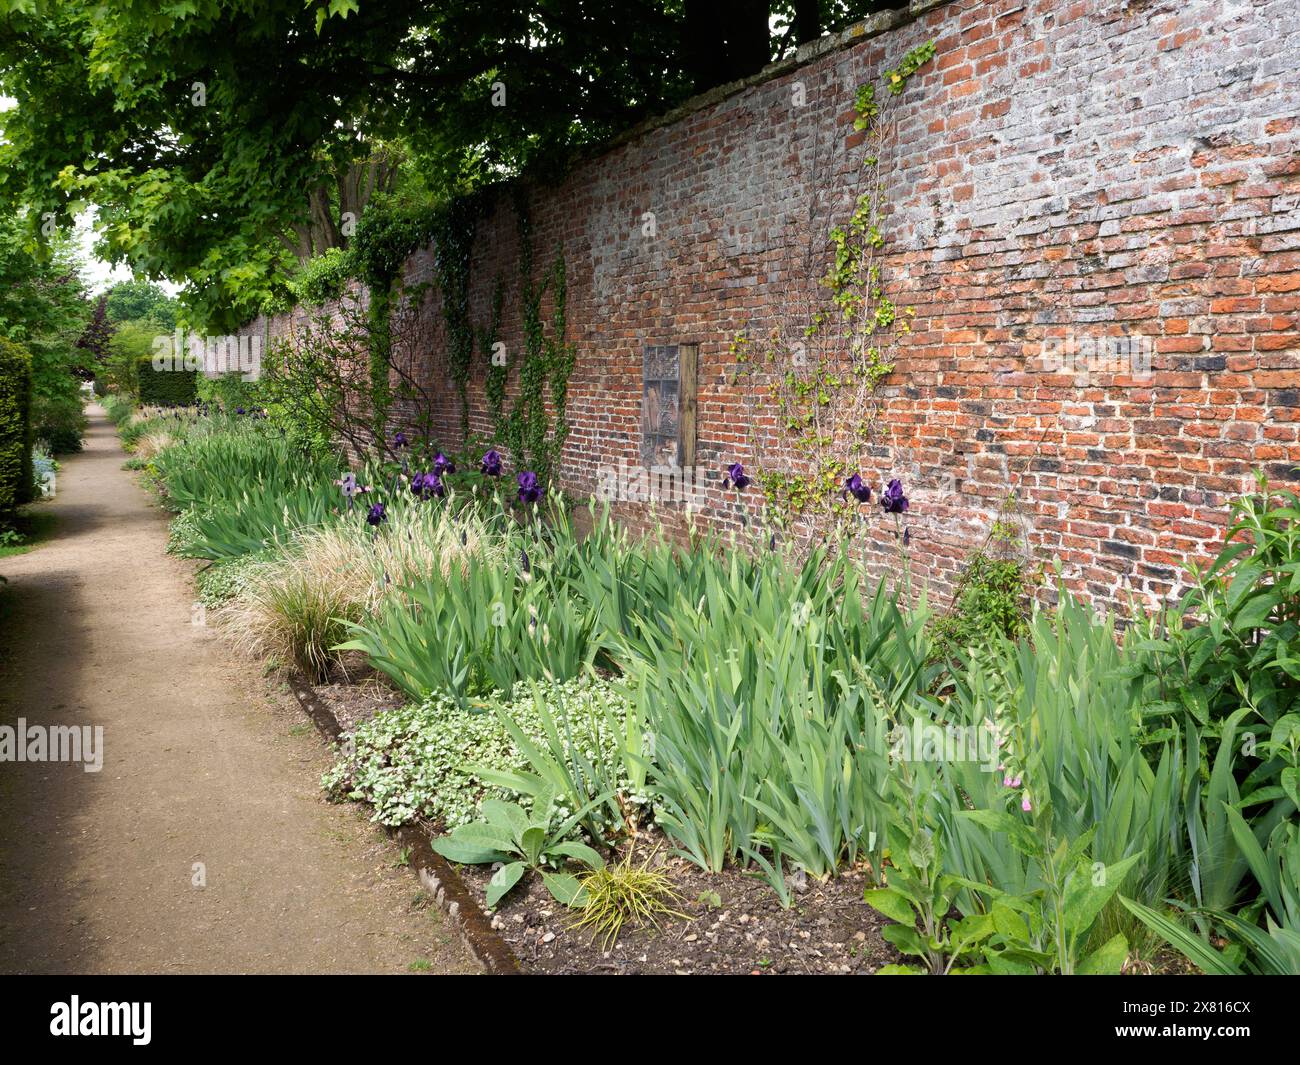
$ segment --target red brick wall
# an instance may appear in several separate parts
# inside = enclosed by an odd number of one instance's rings
[[[581,164],[556,188],[534,188],[530,198],[538,270],[562,247],[568,266],[569,339],[577,345],[562,485],[584,496],[603,466],[638,463],[643,344],[699,343],[698,463],[719,480],[727,462],[750,462],[753,424],[732,377],[735,333],[785,324],[824,265],[825,230],[848,211],[840,202],[860,164],[849,142],[855,86],[894,66],[909,48],[933,40],[937,54],[889,111],[897,125],[880,167],[891,209],[887,286],[898,303],[916,308],[913,332],[899,344],[895,371],[883,384],[881,424],[890,431],[868,479],[903,478],[912,502],[912,569],[942,596],[1013,488],[1036,557],[1060,561],[1069,582],[1099,602],[1123,602],[1128,588],[1151,598],[1168,595],[1184,562],[1212,551],[1225,523],[1228,502],[1261,467],[1280,483],[1300,460],[1300,8],[1292,0],[973,0],[918,4],[886,31],[838,40],[729,94],[719,92]],[[485,322],[496,276],[507,281],[501,338],[513,356],[520,348],[516,223],[509,196],[502,196],[478,228],[471,293],[475,323]],[[1150,378],[1104,368],[1076,377],[1041,365],[1045,345],[1139,336],[1152,354]],[[726,528],[738,516],[718,485],[701,519]],[[480,366],[471,384],[472,430],[488,431]],[[894,565],[895,542],[883,523],[876,542],[881,569]],[[448,441],[459,437],[456,399],[447,387],[443,426]],[[808,221],[815,196],[839,213]],[[411,276],[429,276],[429,254],[412,257]],[[641,216],[655,213],[657,238],[641,237]],[[792,106],[795,83],[803,83],[806,105]]]

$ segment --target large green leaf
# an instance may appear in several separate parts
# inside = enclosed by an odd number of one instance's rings
[[[513,862],[504,865],[495,872],[489,881],[485,894],[488,907],[495,908],[503,896],[511,890],[520,880],[527,868],[523,862]]]

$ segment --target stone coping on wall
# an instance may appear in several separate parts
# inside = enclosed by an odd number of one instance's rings
[[[576,153],[575,162],[596,158],[624,144],[638,139],[656,129],[672,125],[691,115],[747,90],[806,66],[822,56],[849,48],[917,20],[920,16],[954,0],[910,0],[909,4],[893,10],[877,12],[839,32],[826,35],[800,46],[793,54],[769,64],[751,76],[714,87],[692,97],[667,112],[644,120],[598,145],[591,146]]]

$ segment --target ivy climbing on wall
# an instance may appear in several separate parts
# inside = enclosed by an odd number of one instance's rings
[[[743,394],[754,412],[748,423],[757,425],[759,409],[776,410],[783,435],[774,448],[755,433],[751,439],[769,520],[788,530],[839,524],[860,512],[857,503],[844,497],[845,480],[858,471],[870,472],[870,459],[880,450],[877,388],[894,370],[892,351],[900,336],[909,331],[914,308],[896,306],[881,270],[887,209],[881,160],[891,132],[885,104],[903,93],[911,77],[935,56],[932,41],[909,52],[897,68],[884,71],[883,80],[888,95],[880,99],[874,81],[860,85],[854,96],[854,127],[864,148],[849,216],[830,227],[823,249],[825,268],[816,265],[818,211],[815,201],[809,211],[808,276],[817,280],[805,300],[806,312],[755,337],[747,330],[735,335],[730,348],[737,367],[733,384],[745,384]]]
[[[459,401],[463,442],[469,436],[469,401],[468,388],[475,342],[475,331],[471,319],[469,302],[471,258],[477,223],[482,211],[482,200],[476,195],[456,197],[439,211],[434,222],[435,270],[447,336],[447,356],[448,370]]]
[[[368,206],[359,222],[350,253],[355,274],[369,289],[368,330],[369,360],[369,400],[372,431],[377,439],[382,439],[394,398],[390,377],[393,360],[392,317],[401,300],[418,301],[419,292],[403,292],[402,269],[407,258],[415,249],[430,243],[439,217],[432,207],[407,205],[388,199],[377,199]]]
[[[558,248],[550,267],[535,279],[532,225],[524,190],[516,188],[515,202],[519,237],[519,283],[522,347],[517,359],[517,391],[512,410],[503,414],[506,373],[494,374],[490,369],[486,382],[489,406],[496,412],[497,440],[510,451],[518,467],[534,470],[543,483],[548,483],[568,435],[567,406],[568,381],[577,355],[574,345],[567,341],[567,270],[563,251]],[[550,330],[546,328],[543,304],[548,289],[551,296]]]

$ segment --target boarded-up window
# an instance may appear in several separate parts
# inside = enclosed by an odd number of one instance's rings
[[[695,418],[697,345],[646,345],[643,350],[643,390],[641,458],[645,467],[673,467],[693,465],[695,449]]]

